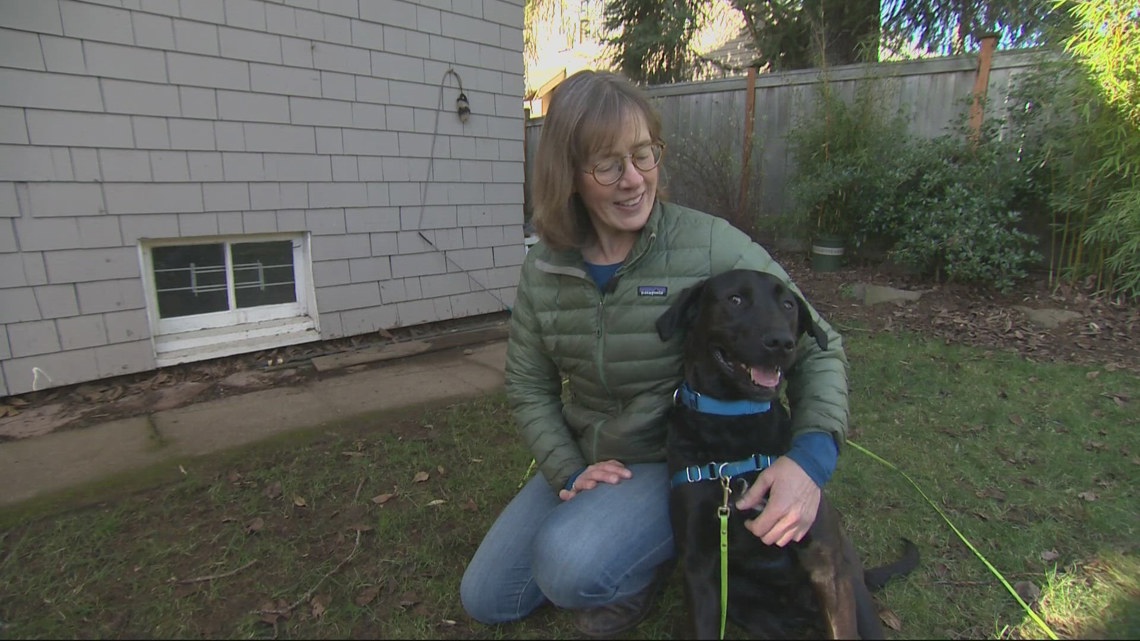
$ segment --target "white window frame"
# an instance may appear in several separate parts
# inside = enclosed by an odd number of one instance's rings
[[[317,309],[312,274],[310,234],[306,233],[275,233],[184,238],[150,239],[140,241],[140,255],[152,340],[158,365],[162,366],[261,350],[320,339]],[[152,249],[163,247],[207,244],[223,244],[229,310],[168,318],[160,318]],[[231,244],[288,240],[292,243],[295,302],[240,308],[236,307]]]

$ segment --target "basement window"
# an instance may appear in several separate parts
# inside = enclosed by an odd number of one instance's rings
[[[147,241],[142,248],[150,320],[158,365],[163,366],[267,349],[319,339],[307,235],[293,234]]]

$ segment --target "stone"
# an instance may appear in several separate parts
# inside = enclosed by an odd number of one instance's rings
[[[904,290],[886,286],[866,284],[859,283],[853,287],[853,292],[859,301],[868,306],[889,302],[897,305],[901,305],[907,302],[916,301],[921,298],[923,292]]]
[[[1063,324],[1075,321],[1083,316],[1078,312],[1063,309],[1047,308],[1037,309],[1019,305],[1012,307],[1016,310],[1025,314],[1029,321],[1035,325],[1051,329],[1056,328]]]

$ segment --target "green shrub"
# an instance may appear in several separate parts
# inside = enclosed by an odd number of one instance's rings
[[[998,137],[999,122],[990,122],[975,141],[958,131],[928,140],[910,138],[901,152],[881,160],[884,166],[877,177],[880,199],[861,220],[856,232],[861,239],[877,238],[886,242],[891,259],[939,279],[982,283],[1006,289],[1027,275],[1027,269],[1042,258],[1033,248],[1036,238],[1020,229],[1022,220],[1021,205],[1032,191],[1027,167],[1018,161],[1014,148]]]
[[[1012,101],[1022,107],[1010,115],[1012,130],[1021,143],[1021,158],[1032,170],[1030,178],[1043,195],[1044,213],[1040,216],[1052,232],[1051,279],[1073,282],[1091,277],[1103,291],[1140,296],[1140,129],[1128,123],[1120,112],[1106,104],[1099,90],[1075,59],[1065,58],[1043,65],[1019,80]]]
[[[910,135],[904,116],[888,114],[881,104],[886,93],[872,81],[862,84],[856,98],[849,103],[836,96],[824,81],[820,93],[820,110],[802,117],[789,134],[789,148],[797,167],[790,187],[794,205],[791,224],[809,238],[818,232],[844,235],[854,250],[872,243],[883,248],[892,259],[935,278],[982,283],[1005,289],[1026,276],[1028,267],[1042,258],[1033,248],[1036,238],[1021,230],[1024,209],[1043,199],[1027,164],[1019,162],[1017,146],[999,136],[1003,121],[989,121],[975,139],[961,122],[948,134],[929,140]]]
[[[1135,52],[1140,49],[1140,14],[1129,0],[1105,0],[1101,2],[1065,2],[1077,26],[1065,40],[1066,54],[1021,77],[1009,101],[1018,108],[1010,112],[1011,129],[1021,144],[1021,159],[1033,168],[1031,178],[1043,194],[1047,212],[1043,217],[1052,230],[1051,278],[1073,282],[1091,278],[1102,291],[1140,297],[1140,69]]]
[[[907,121],[901,114],[888,114],[882,101],[889,92],[883,90],[881,80],[861,81],[854,99],[849,102],[837,95],[832,84],[826,78],[819,86],[818,109],[804,112],[788,134],[789,154],[797,167],[790,186],[793,209],[789,225],[810,239],[817,234],[835,234],[851,239],[861,220],[883,197],[882,191],[890,182],[883,159],[893,157],[905,144]]]

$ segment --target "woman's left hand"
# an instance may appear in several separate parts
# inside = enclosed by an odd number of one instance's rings
[[[786,457],[781,457],[757,477],[756,481],[735,504],[741,510],[751,509],[762,503],[767,494],[767,501],[759,517],[746,521],[745,526],[767,545],[786,546],[789,542],[802,540],[811,527],[816,517],[822,490],[795,461]]]
[[[579,493],[596,488],[600,482],[615,485],[624,480],[632,477],[632,472],[620,461],[613,459],[591,464],[576,478],[570,490],[563,489],[558,492],[561,500],[566,501],[571,499]]]

